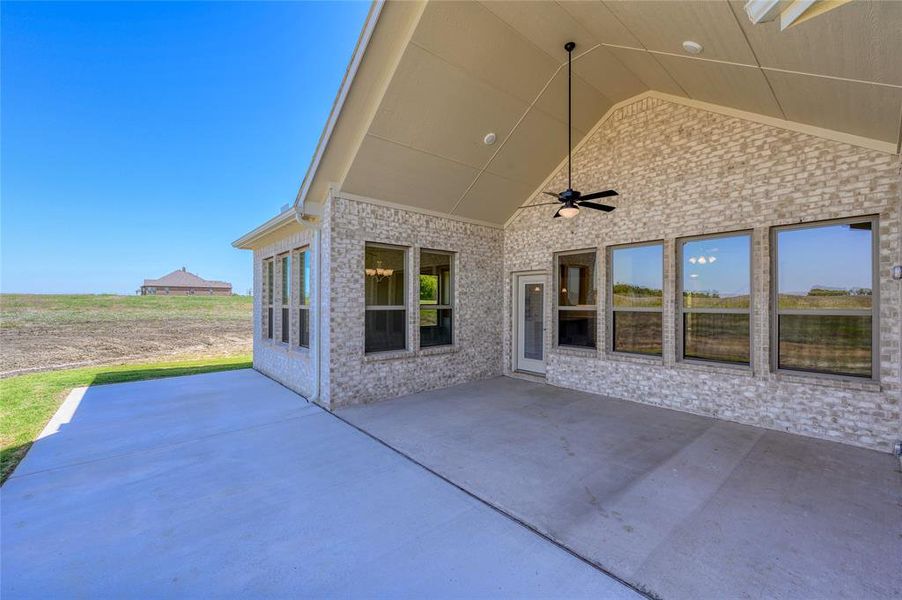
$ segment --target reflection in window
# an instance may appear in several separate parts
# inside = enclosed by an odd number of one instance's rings
[[[776,295],[777,312],[776,319],[776,363],[778,368],[864,377],[873,376],[873,267],[875,218],[865,218],[823,225],[780,228],[775,233],[777,278]]]
[[[596,255],[595,251],[561,254],[557,256],[558,266],[557,272],[558,308],[558,345],[594,348],[596,344],[596,300],[595,269]]]
[[[751,237],[748,233],[684,241],[680,245],[681,274],[682,357],[739,364],[750,364],[750,269]]]
[[[281,306],[281,340],[284,344],[289,342],[290,328],[289,304],[290,296],[290,259],[288,253],[280,257],[281,273],[281,296],[280,300]]]
[[[611,349],[616,352],[662,355],[663,244],[655,243],[611,249],[612,276],[609,284],[612,332],[611,337]]]
[[[294,259],[297,271],[297,285],[294,298],[294,304],[297,317],[297,346],[310,348],[310,253],[308,249],[303,249],[295,252]]]
[[[453,344],[453,325],[452,254],[423,250],[420,254],[419,293],[420,315],[420,347],[426,347]]]
[[[263,329],[267,339],[273,339],[273,304],[274,282],[274,260],[271,258],[264,261],[263,266],[264,311],[262,311],[263,325]]]
[[[406,251],[400,248],[367,243],[365,249],[364,287],[365,291],[365,352],[375,352],[395,350],[402,350],[406,348],[406,320],[405,281]]]

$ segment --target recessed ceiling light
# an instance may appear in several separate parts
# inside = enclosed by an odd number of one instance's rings
[[[484,139],[484,143],[487,145],[491,145],[495,143],[496,139],[496,134],[494,133],[489,133],[485,135]]]
[[[702,45],[698,43],[693,41],[687,40],[682,43],[682,47],[687,53],[695,55],[701,53],[703,49]]]

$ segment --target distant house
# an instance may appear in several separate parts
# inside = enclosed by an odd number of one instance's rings
[[[230,283],[221,281],[206,280],[193,273],[187,271],[184,266],[180,269],[172,272],[158,279],[145,279],[140,291],[140,295],[210,295],[227,296],[232,294],[232,287]]]

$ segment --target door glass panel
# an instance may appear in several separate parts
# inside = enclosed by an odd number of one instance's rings
[[[544,284],[533,283],[525,285],[524,298],[523,330],[524,342],[524,359],[543,360],[543,326],[544,312],[543,308],[544,290]]]

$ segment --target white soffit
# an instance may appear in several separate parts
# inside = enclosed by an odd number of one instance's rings
[[[615,15],[636,37],[645,49],[656,51],[683,54],[682,43],[687,40],[693,40],[703,45],[705,58],[752,65],[757,65],[755,56],[745,39],[736,18],[727,2],[702,0],[676,2],[664,0],[660,1],[611,2],[605,3]]]
[[[613,105],[649,91],[760,115],[764,122],[805,131],[890,152],[898,152],[902,99],[902,2],[851,2],[780,33],[778,21],[751,25],[741,0],[668,2],[594,0],[574,2],[428,2],[403,47],[399,60],[357,149],[352,149],[346,176],[337,180],[342,191],[471,220],[502,224],[566,157],[566,41],[574,40],[574,146]],[[686,39],[703,45],[703,53],[690,57],[681,48]],[[489,131],[498,137],[493,146],[482,143]]]

